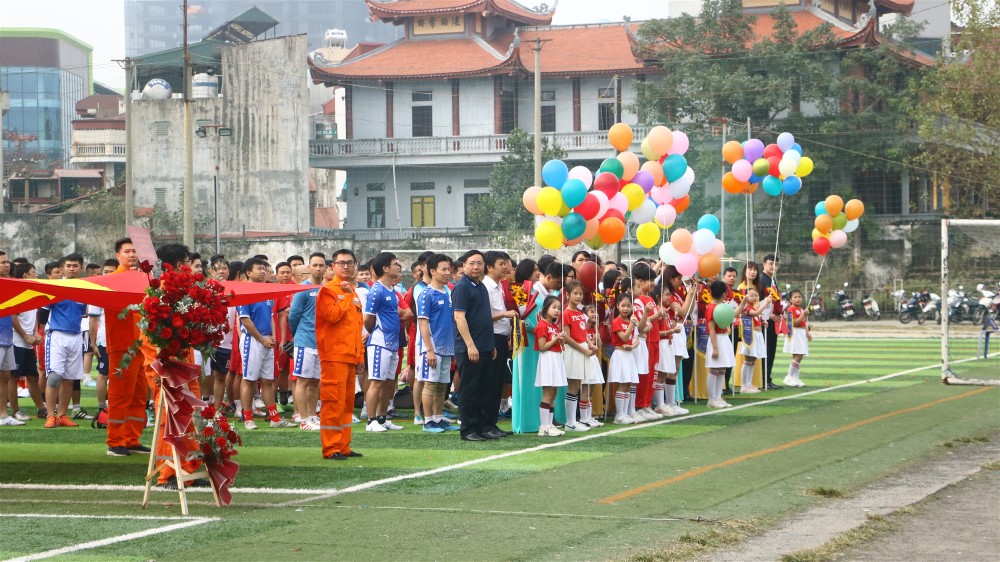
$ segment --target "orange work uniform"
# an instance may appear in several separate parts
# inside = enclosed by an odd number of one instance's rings
[[[320,433],[323,457],[328,458],[337,453],[347,456],[350,452],[352,418],[354,403],[354,382],[358,365],[364,362],[364,350],[361,339],[363,325],[362,304],[352,285],[346,290],[340,284],[351,281],[335,276],[332,281],[322,286],[318,293],[315,306],[316,317],[315,322],[317,345],[321,366],[319,397],[321,401],[320,422]]]
[[[127,313],[124,319],[119,319],[119,310],[106,310],[105,321],[109,370],[107,397],[108,412],[107,445],[111,447],[134,447],[140,444],[140,437],[147,423],[146,406],[149,389],[146,378],[142,376],[144,360],[142,354],[135,354],[128,368],[121,368],[121,360],[136,339],[140,338],[137,314],[131,311]],[[119,266],[114,273],[119,273],[127,271],[123,266]]]

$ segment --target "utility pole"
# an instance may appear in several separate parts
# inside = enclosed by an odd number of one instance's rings
[[[184,131],[184,163],[183,206],[183,244],[193,251],[194,247],[194,199],[193,176],[193,137],[191,107],[192,102],[191,93],[192,88],[191,59],[188,44],[188,0],[184,0],[183,5],[183,69],[184,91],[183,105],[184,115],[183,121]]]
[[[541,114],[541,60],[542,40],[536,37],[533,49],[534,55],[534,151],[533,157],[534,161],[534,185],[541,187],[543,186],[542,179]],[[540,258],[542,254],[542,249],[537,240],[534,243],[534,252],[536,260]],[[540,221],[540,218],[536,216],[534,220],[536,228]]]
[[[125,119],[125,180],[124,192],[125,202],[125,227],[132,226],[134,222],[134,212],[133,153],[132,132],[133,128],[132,101],[132,94],[134,90],[134,60],[128,57],[118,63],[123,63],[126,74]]]

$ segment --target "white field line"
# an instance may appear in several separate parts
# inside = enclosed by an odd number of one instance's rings
[[[299,489],[295,488],[232,488],[232,493],[287,495],[305,495],[311,496],[274,504],[278,507],[294,506],[373,488],[387,484],[444,473],[494,461],[623,433],[666,424],[674,423],[792,400],[818,394],[886,380],[940,367],[939,362],[877,377],[808,391],[796,394],[748,403],[721,410],[714,410],[619,428],[611,430],[502,453],[427,470],[370,481],[342,488]],[[138,492],[145,490],[143,485],[93,485],[0,483],[0,489],[66,491],[105,491]],[[206,488],[188,488],[187,492],[206,493],[212,491]],[[977,360],[977,358],[968,358],[951,363],[959,364]],[[154,486],[153,491],[167,491]],[[992,353],[990,357],[997,357],[1000,353]]]
[[[363,506],[341,505],[335,505],[334,508],[341,509],[353,509],[364,510],[371,509],[397,511],[406,511],[473,514],[540,517],[610,520],[621,520],[667,522],[687,521],[691,519],[666,517],[640,517],[605,515],[596,515],[565,513],[532,512],[516,511],[485,510],[454,508],[443,508],[400,506],[375,506],[367,505]]]
[[[5,562],[24,562],[54,557],[73,553],[85,550],[107,546],[118,543],[175,531],[220,520],[216,518],[199,518],[136,516],[93,516],[71,515],[35,514],[0,514],[0,517],[21,518],[61,518],[100,519],[131,519],[154,520],[184,520],[180,522],[166,526],[137,532],[114,536],[98,540],[86,542],[10,559]]]

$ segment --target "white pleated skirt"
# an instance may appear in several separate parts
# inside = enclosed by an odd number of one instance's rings
[[[783,351],[794,355],[800,354],[803,355],[808,355],[808,338],[806,330],[802,328],[792,328],[792,332],[791,336],[786,336]]]
[[[664,339],[659,341],[659,357],[655,367],[656,371],[671,374],[676,373],[676,358],[674,354],[672,342]]]
[[[609,361],[608,378],[608,382],[619,383],[638,383],[638,370],[635,361],[633,352],[616,348],[613,353]]]
[[[687,339],[686,331],[682,329],[682,331],[674,334],[672,338],[672,347],[673,349],[672,354],[675,356],[679,356],[685,359],[689,357],[687,349]]]
[[[638,374],[649,374],[649,354],[646,340],[641,338],[640,338],[637,346],[632,351],[633,356],[637,369]]]
[[[588,369],[586,370],[587,376],[582,382],[584,384],[603,384],[605,381],[601,367],[600,359],[595,355],[587,358],[588,365]]]
[[[705,363],[706,368],[713,369],[721,369],[735,367],[735,355],[732,343],[727,334],[716,334],[719,346],[719,350],[718,357],[713,358],[713,348],[711,336],[708,338]]]
[[[562,353],[553,351],[545,351],[539,353],[535,382],[535,387],[562,387],[567,385],[565,369]]]
[[[563,360],[565,368],[565,372],[567,380],[585,380],[588,367],[587,357],[577,350],[567,346],[563,352]]]
[[[740,353],[747,357],[761,358],[765,358],[767,354],[767,349],[762,332],[754,330],[753,335],[753,343],[749,346],[744,343],[742,339],[740,341]]]

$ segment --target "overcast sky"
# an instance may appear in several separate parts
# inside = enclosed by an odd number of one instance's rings
[[[40,27],[58,29],[76,37],[94,48],[93,58],[95,79],[117,89],[124,88],[124,73],[113,60],[124,58],[125,50],[124,25],[124,1],[119,0],[0,0],[0,27]],[[637,21],[665,15],[664,1],[660,0],[559,0],[554,23],[562,25],[569,24],[619,21],[627,14]],[[529,0],[522,3],[533,6],[541,2]]]

